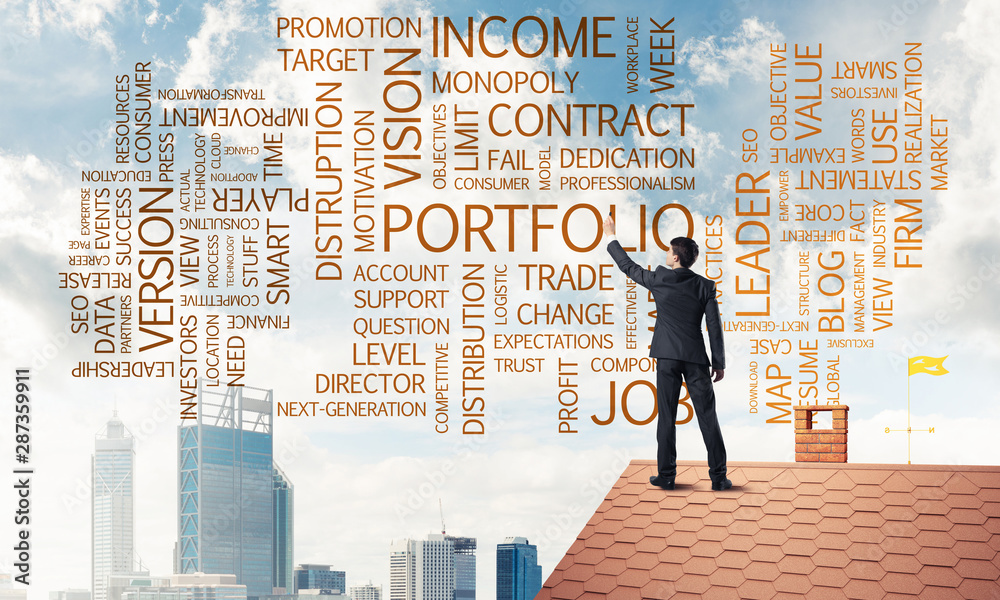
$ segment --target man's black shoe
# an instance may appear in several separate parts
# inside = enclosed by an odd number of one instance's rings
[[[732,488],[732,481],[727,478],[720,481],[713,481],[712,486],[712,490],[716,491],[720,491],[725,490]]]
[[[651,476],[649,479],[650,484],[661,488],[667,490],[671,490],[675,489],[675,483],[673,479],[664,479],[658,476]]]

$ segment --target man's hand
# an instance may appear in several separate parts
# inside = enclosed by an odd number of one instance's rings
[[[615,224],[613,219],[609,214],[605,219],[603,224],[604,236],[607,237],[615,235]]]
[[[722,380],[724,376],[724,369],[712,369],[713,382],[718,382]]]

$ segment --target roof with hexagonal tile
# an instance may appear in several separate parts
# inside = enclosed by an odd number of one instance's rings
[[[705,463],[678,462],[675,491],[652,487],[647,480],[656,473],[655,461],[632,461],[545,583],[536,600],[809,598],[893,599],[908,598],[1000,598],[1000,466],[979,466],[788,463],[729,463],[732,490],[712,492]]]

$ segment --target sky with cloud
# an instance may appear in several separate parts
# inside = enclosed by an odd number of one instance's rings
[[[170,3],[148,0],[13,1],[0,6],[0,310],[4,324],[0,355],[5,374],[25,365],[33,367],[33,598],[60,589],[90,587],[90,464],[95,438],[115,407],[137,440],[136,546],[151,573],[168,574],[176,535],[177,381],[73,379],[69,371],[88,356],[88,341],[70,332],[71,292],[58,289],[58,273],[67,271],[67,241],[79,238],[81,171],[111,169],[115,150],[115,77],[150,62],[156,89],[229,88],[264,90],[268,106],[316,107],[316,84],[332,74],[284,72],[278,48],[307,49],[341,44],[373,49],[373,73],[343,73],[342,106],[392,117],[383,106],[385,48],[419,47],[422,139],[419,182],[378,191],[378,204],[407,206],[415,214],[433,204],[555,204],[558,216],[577,204],[592,205],[602,216],[614,204],[622,242],[634,245],[643,233],[639,215],[676,201],[689,207],[704,252],[707,218],[722,214],[722,319],[757,308],[760,298],[736,297],[734,275],[750,276],[737,243],[734,186],[740,172],[771,173],[764,181],[777,190],[780,169],[801,170],[801,165],[766,165],[772,45],[823,47],[822,135],[780,147],[850,147],[853,108],[864,107],[868,129],[876,111],[905,111],[902,80],[851,83],[831,78],[840,61],[896,61],[901,75],[905,43],[920,42],[923,159],[920,268],[888,270],[893,280],[893,326],[888,330],[840,337],[874,339],[874,349],[821,349],[821,377],[839,355],[840,401],[850,406],[850,461],[899,464],[907,460],[906,435],[884,429],[935,428],[912,436],[912,463],[1000,464],[994,438],[999,428],[1000,278],[1000,133],[993,104],[1000,90],[999,7],[987,0],[816,4],[746,0],[660,5],[593,1],[469,3],[401,0],[318,3],[305,1]],[[478,537],[478,597],[494,598],[495,545],[510,535],[536,542],[546,578],[629,460],[655,457],[654,425],[593,424],[607,413],[610,378],[620,389],[639,376],[589,372],[590,357],[643,357],[643,350],[624,351],[622,328],[616,326],[614,350],[542,351],[543,373],[511,375],[487,369],[487,435],[457,436],[458,412],[452,413],[453,432],[438,436],[430,420],[275,418],[274,455],[296,487],[295,563],[325,563],[347,572],[348,585],[375,582],[388,594],[390,541],[441,530],[440,503],[449,534]],[[482,127],[482,146],[527,152],[562,148],[695,148],[696,165],[681,174],[697,179],[693,192],[495,191],[476,193],[432,188],[432,126],[436,103],[468,110],[529,104],[693,105],[686,115],[684,137],[616,136],[493,136]],[[291,314],[292,329],[248,334],[247,384],[272,389],[276,401],[330,400],[314,391],[315,374],[351,371],[354,319],[373,314],[354,307],[357,284],[313,281],[311,215],[284,215],[298,237],[291,253],[293,303],[261,314]],[[453,359],[461,345],[461,264],[509,265],[512,304],[611,303],[617,324],[625,317],[625,280],[614,270],[614,290],[525,290],[520,263],[610,265],[602,243],[590,252],[573,252],[554,231],[541,231],[539,251],[530,250],[530,222],[520,216],[512,222],[518,249],[427,252],[411,231],[393,238],[391,253],[346,256],[345,273],[367,263],[446,264],[447,306],[436,311],[404,309],[397,315],[450,317]],[[730,461],[793,461],[791,425],[764,422],[773,412],[748,412],[752,364],[776,364],[793,378],[788,393],[798,393],[800,356],[753,356],[752,339],[780,337],[728,331],[726,378],[715,387]],[[516,55],[511,46],[511,25],[528,15],[577,23],[581,17],[612,17],[614,59]],[[773,218],[768,263],[774,311],[783,320],[797,320],[799,252],[811,252],[813,307],[830,307],[818,297],[816,256],[845,252],[846,303],[851,307],[851,252],[872,250],[870,234],[864,244],[778,243],[778,221]],[[639,16],[647,53],[649,17],[661,23],[673,16],[677,42],[674,89],[655,93],[646,70],[635,94],[625,94],[625,22]],[[425,32],[419,39],[334,40],[276,37],[278,17],[420,17]],[[431,92],[432,72],[550,72],[566,93],[444,94]],[[505,16],[483,35],[486,47],[511,49],[502,59],[432,56],[431,19],[437,15],[479,22],[491,15]],[[313,127],[284,130],[284,184],[316,190]],[[579,361],[579,434],[556,433],[556,361]],[[875,202],[889,203],[889,220],[907,213],[892,202],[911,195],[807,189],[791,191],[791,204],[865,204],[867,232]],[[260,128],[175,128],[178,169],[193,165],[194,135],[221,132],[227,145],[260,146]],[[930,118],[947,119],[948,190],[929,191]],[[862,102],[832,98],[829,87],[898,85],[901,98]],[[907,356],[948,356],[946,376],[906,375]],[[704,460],[704,448],[694,422],[679,427],[679,458]],[[553,172],[557,176],[660,174],[640,169],[594,171],[567,166]],[[745,165],[742,146],[748,127],[759,132],[761,163]],[[439,210],[426,220],[429,242],[446,242],[448,221]],[[590,333],[591,327],[524,325],[503,332]],[[573,240],[595,239],[595,222],[580,217],[567,225]],[[631,396],[635,416],[649,414],[652,396],[640,385]],[[259,156],[226,158],[230,172],[260,170]],[[154,99],[154,122],[163,109],[214,104]],[[661,111],[654,126],[679,132],[679,114]],[[506,213],[497,212],[491,239],[507,240]],[[684,223],[669,210],[660,230],[665,238]],[[793,345],[818,338],[812,313],[813,332],[783,335]],[[10,486],[0,493],[0,514],[15,506]],[[2,519],[0,541],[15,538],[10,519]],[[651,251],[634,257],[656,265],[663,254]],[[0,570],[12,570],[10,551],[0,554]],[[431,357],[430,343],[414,336],[393,341],[419,342]],[[485,154],[476,177],[503,176],[485,168]],[[453,390],[460,386],[456,359],[451,364]],[[1,409],[13,416],[13,398],[7,394]],[[579,72],[570,94],[564,75]],[[908,169],[900,159],[886,169]],[[393,175],[379,166],[380,182]]]

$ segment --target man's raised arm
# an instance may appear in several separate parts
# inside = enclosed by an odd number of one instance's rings
[[[604,221],[604,233],[605,239],[612,238],[606,248],[620,270],[636,283],[648,289],[653,273],[634,262],[625,251],[615,237],[615,222],[609,214]]]

